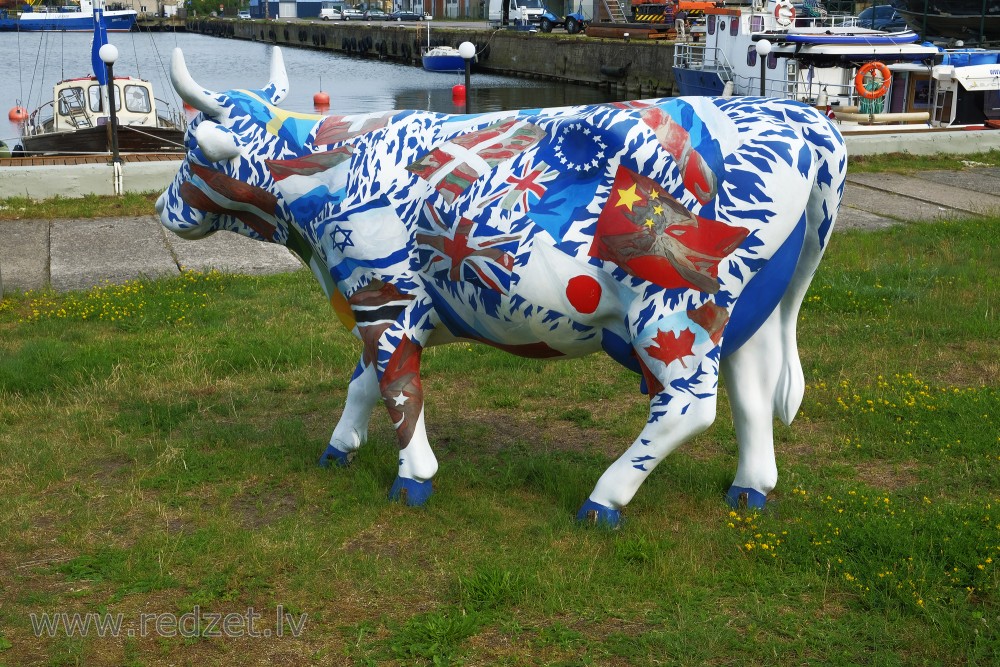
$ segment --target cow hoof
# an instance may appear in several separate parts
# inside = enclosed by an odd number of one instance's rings
[[[321,467],[330,467],[332,463],[339,467],[347,467],[351,462],[354,456],[355,452],[345,452],[338,449],[332,445],[328,446],[319,459],[317,464]]]
[[[577,521],[583,524],[615,529],[619,528],[622,522],[621,511],[602,505],[591,500],[587,499],[578,512],[577,517]]]
[[[402,477],[397,477],[389,493],[389,499],[392,501],[397,501],[409,506],[421,506],[425,504],[432,494],[432,482],[429,480],[421,482],[413,479]]]
[[[740,487],[733,485],[727,492],[726,499],[729,506],[735,509],[763,509],[766,504],[766,495],[754,489],[746,487]]]

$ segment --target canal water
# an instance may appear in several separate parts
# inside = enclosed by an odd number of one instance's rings
[[[422,68],[375,60],[354,58],[324,51],[286,47],[282,49],[290,84],[290,93],[281,106],[292,111],[314,112],[313,95],[321,90],[331,95],[330,113],[357,113],[396,109],[421,109],[455,114],[466,110],[452,101],[452,86],[465,82],[462,74],[429,73]],[[169,80],[169,59],[174,47],[182,48],[191,75],[206,88],[222,91],[235,88],[258,88],[267,82],[272,45],[257,42],[227,39],[188,33],[112,33],[108,40],[119,49],[119,59],[113,68],[116,75],[138,76],[152,82],[157,97],[181,108]],[[92,74],[90,50],[92,35],[85,33],[4,33],[0,33],[0,60],[8,73],[0,78],[0,138],[12,147],[17,141],[18,127],[4,118],[17,103],[30,111],[52,99],[52,86],[59,80]],[[470,110],[475,112],[598,103],[618,100],[616,93],[585,86],[473,73]]]

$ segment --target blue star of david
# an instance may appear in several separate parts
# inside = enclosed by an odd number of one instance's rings
[[[347,247],[355,245],[351,239],[352,230],[343,228],[338,225],[333,228],[333,243],[337,250],[344,251]]]

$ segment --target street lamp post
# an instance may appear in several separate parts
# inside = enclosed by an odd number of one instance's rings
[[[755,47],[756,52],[760,61],[760,95],[761,97],[765,96],[765,85],[766,63],[767,58],[771,51],[772,45],[770,41],[766,39],[762,39],[756,42]]]
[[[464,59],[465,71],[466,107],[466,114],[471,112],[469,101],[471,97],[471,67],[472,61],[475,57],[476,53],[476,49],[473,43],[467,41],[461,43],[458,48],[460,56]]]
[[[105,64],[107,73],[107,97],[108,101],[112,157],[113,163],[121,163],[118,147],[117,122],[114,88],[113,66],[117,59],[118,55],[118,50],[113,44],[104,44],[99,51],[99,55],[101,59]]]

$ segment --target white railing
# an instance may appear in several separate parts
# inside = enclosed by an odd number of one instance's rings
[[[715,47],[708,47],[702,44],[677,42],[674,47],[674,66],[693,70],[718,72],[724,82],[732,81],[734,77],[734,70],[724,51]]]

